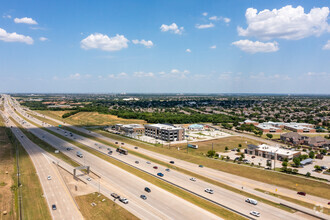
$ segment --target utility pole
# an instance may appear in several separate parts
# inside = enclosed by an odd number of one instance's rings
[[[213,151],[213,141],[212,143],[212,153]]]

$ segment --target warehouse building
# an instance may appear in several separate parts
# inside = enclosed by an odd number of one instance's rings
[[[145,135],[148,136],[165,141],[179,141],[184,140],[185,134],[185,130],[182,128],[167,124],[152,124],[150,125],[145,125]]]

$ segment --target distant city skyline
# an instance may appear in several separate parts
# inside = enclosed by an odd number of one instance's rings
[[[0,11],[0,93],[218,93],[326,94],[330,94],[330,47],[329,2],[320,0],[285,1],[239,0],[231,1],[203,0],[161,1],[86,1],[21,1],[13,0],[2,3]]]

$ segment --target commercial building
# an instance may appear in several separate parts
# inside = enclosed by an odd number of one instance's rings
[[[313,125],[305,123],[285,123],[284,127],[285,129],[300,133],[315,133],[316,131],[316,130]]]
[[[289,161],[295,157],[297,157],[301,154],[299,151],[295,151],[282,148],[268,145],[264,144],[262,144],[258,146],[250,144],[246,150],[245,151],[247,154],[254,155],[269,159],[284,160],[282,159],[288,158]]]
[[[167,124],[152,124],[150,125],[145,125],[145,135],[148,136],[165,141],[179,141],[184,140],[185,134],[185,130],[182,128]]]
[[[330,147],[330,140],[326,139],[325,138],[320,136],[310,137],[301,135],[296,132],[291,132],[283,134],[280,136],[281,140],[285,143],[288,143],[294,145],[307,145],[311,147],[320,147],[318,148],[326,147]]]
[[[246,120],[242,123],[246,124],[250,125],[248,124],[254,124],[252,125],[256,126],[260,123],[259,122],[248,119]]]
[[[204,125],[198,124],[193,124],[187,127],[189,128],[187,129],[192,130],[199,131],[204,130]]]
[[[124,124],[126,125],[120,124],[116,124],[115,127],[116,130],[120,132],[123,132],[127,134],[143,134],[145,130],[144,126],[139,124]]]
[[[312,133],[316,132],[314,125],[305,123],[298,123],[294,122],[288,123],[280,122],[276,122],[268,121],[270,122],[266,122],[255,125],[257,128],[261,130],[265,133],[277,133],[282,132],[283,129],[285,129],[300,133]],[[251,122],[247,122],[251,124],[252,124],[252,120]]]
[[[256,126],[256,127],[265,133],[278,133],[282,132],[282,129],[280,127],[276,127],[271,124],[267,123],[262,123],[257,125]]]

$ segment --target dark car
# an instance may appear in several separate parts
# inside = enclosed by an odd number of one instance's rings
[[[140,198],[142,198],[144,200],[148,199],[147,198],[145,195],[141,195]]]
[[[203,165],[199,165],[199,167],[203,168]]]
[[[121,197],[115,193],[111,193],[111,196],[115,198],[116,199]]]
[[[52,210],[56,210],[57,208],[55,204],[52,205]]]
[[[172,164],[176,163],[174,161],[170,161],[171,165]]]
[[[155,169],[158,169],[158,167],[156,166],[152,167]]]
[[[135,161],[136,164],[139,164],[139,161]]]
[[[146,186],[144,190],[149,193],[151,192],[150,188],[147,187]]]
[[[138,149],[138,147],[134,147],[134,149]]]
[[[118,144],[118,142],[115,142],[115,144]]]
[[[165,175],[162,173],[157,173],[158,176],[163,177]]]
[[[306,193],[304,192],[297,192],[297,194],[304,196],[306,196]]]

